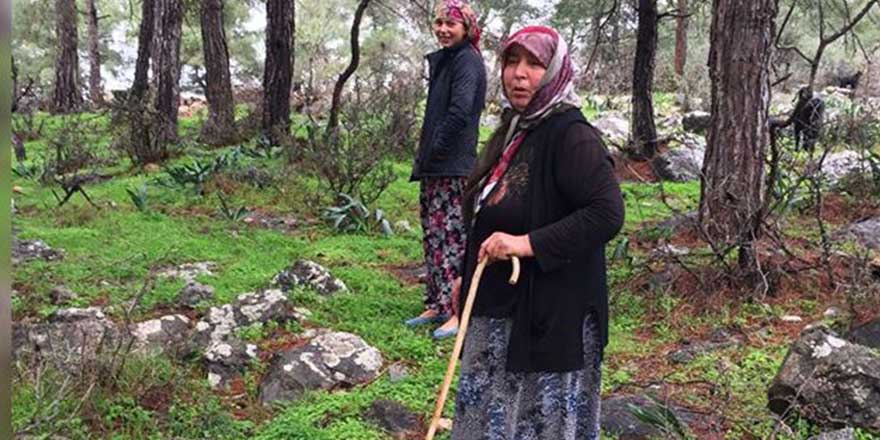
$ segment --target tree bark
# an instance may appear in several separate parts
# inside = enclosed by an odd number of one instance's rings
[[[350,34],[351,58],[350,62],[348,66],[339,77],[335,85],[327,128],[327,134],[334,133],[338,125],[338,119],[341,103],[341,96],[345,83],[356,70],[359,64],[360,58],[359,36],[360,24],[370,0],[361,0],[355,12]]]
[[[79,88],[79,73],[77,47],[78,42],[77,29],[77,16],[75,0],[55,0],[56,22],[56,35],[57,41],[55,59],[55,87],[53,97],[53,111],[60,113],[66,113],[78,110],[83,101]]]
[[[632,148],[635,157],[645,159],[653,157],[656,151],[656,128],[654,119],[653,100],[653,81],[658,35],[657,27],[658,21],[657,0],[639,0],[638,19],[638,33],[633,75],[632,114],[631,120]]]
[[[763,212],[764,158],[769,137],[770,65],[777,7],[776,0],[715,0],[710,36],[709,66],[711,83],[711,122],[708,132],[706,153],[702,170],[699,220],[701,227],[717,249],[739,248],[739,267],[748,278],[758,273],[752,244],[760,235]]]
[[[92,104],[96,106],[103,106],[104,102],[101,81],[101,62],[99,46],[98,17],[95,0],[87,0],[87,29],[89,41],[90,72],[89,83],[89,94]]]
[[[138,50],[133,83],[129,93],[129,98],[133,101],[138,101],[143,98],[148,88],[148,75],[154,28],[154,0],[142,0],[142,15],[139,32],[138,43]]]
[[[675,73],[679,80],[684,76],[687,58],[687,37],[689,21],[688,12],[688,0],[677,0],[678,16],[676,20],[676,32],[675,57]]]
[[[10,54],[11,69],[12,91],[12,95],[11,112],[14,113],[18,110],[18,103],[20,94],[18,80],[18,70],[15,62],[14,55]]]
[[[234,115],[234,101],[232,92],[229,63],[229,57],[223,22],[223,0],[202,0],[201,7],[201,31],[206,72],[206,85],[205,89],[209,110],[209,117],[202,129],[201,137],[204,142],[217,146],[226,145],[236,142],[237,138]]]
[[[156,94],[154,102],[154,107],[156,114],[161,120],[162,129],[157,134],[158,142],[163,145],[177,140],[177,127],[179,100],[180,54],[181,32],[183,12],[183,5],[181,0],[155,0],[155,21],[152,50],[153,69],[156,87]]]
[[[292,59],[294,55],[292,46],[295,11],[294,0],[267,0],[266,56],[263,80],[263,103],[262,130],[265,137],[274,145],[280,144],[279,133],[289,133],[290,125],[290,97],[293,69]]]

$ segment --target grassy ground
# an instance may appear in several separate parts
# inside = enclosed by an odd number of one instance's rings
[[[394,165],[398,178],[376,204],[392,221],[407,220],[417,231],[384,237],[377,233],[337,234],[316,216],[307,194],[316,183],[278,160],[243,158],[241,163],[269,170],[279,179],[274,186],[261,189],[220,177],[208,184],[204,196],[192,188],[168,188],[154,183],[165,171],[150,174],[130,167],[125,159],[117,158],[104,168],[116,177],[86,189],[99,208],[94,208],[79,195],[59,209],[50,188],[31,178],[15,177],[17,213],[14,218],[18,239],[38,238],[64,251],[64,259],[53,262],[33,261],[15,268],[13,310],[16,320],[44,317],[54,310],[48,291],[61,282],[78,294],[74,306],[104,305],[112,318],[120,319],[123,306],[136,295],[151,269],[189,262],[212,261],[218,265],[214,275],[198,279],[216,288],[215,306],[229,301],[239,294],[266,286],[274,274],[301,257],[316,260],[346,282],[353,293],[324,299],[308,292],[294,292],[292,300],[314,312],[310,325],[356,333],[382,352],[387,364],[399,362],[407,366],[409,377],[394,384],[384,375],[371,384],[341,391],[312,393],[292,404],[266,409],[256,402],[257,379],[267,365],[256,363],[245,377],[242,393],[211,392],[199,365],[178,364],[162,359],[132,359],[113,386],[99,388],[82,406],[74,397],[57,402],[57,411],[63,415],[39,429],[46,434],[53,426],[70,438],[157,439],[163,438],[356,439],[384,439],[387,435],[363,419],[362,413],[377,398],[395,399],[426,418],[432,411],[436,389],[442,378],[452,342],[433,343],[428,328],[414,330],[404,327],[401,321],[420,312],[422,286],[396,278],[393,267],[417,267],[421,259],[417,211],[418,187],[407,181],[409,164]],[[659,382],[674,400],[706,415],[710,425],[698,436],[716,438],[761,438],[772,433],[775,424],[766,409],[766,391],[800,325],[779,323],[781,314],[819,317],[826,305],[840,299],[822,294],[789,297],[751,303],[722,297],[710,302],[695,299],[673,285],[645,289],[638,281],[648,272],[643,264],[659,236],[649,226],[672,215],[672,209],[661,201],[659,184],[623,183],[628,214],[624,231],[609,247],[609,257],[624,239],[630,243],[628,258],[611,259],[612,306],[610,341],[603,369],[603,393],[636,392]],[[699,339],[720,325],[735,328],[748,335],[769,328],[769,333],[749,338],[744,344],[697,358],[685,366],[670,365],[664,355],[683,338]],[[13,420],[18,430],[52,411],[45,407],[45,386],[53,378],[43,377],[45,383],[17,380],[13,395]],[[252,211],[295,216],[301,221],[294,231],[267,230],[226,218],[220,211],[218,193],[233,207],[244,206]],[[139,320],[165,312],[184,282],[161,279],[144,296],[135,313]],[[674,210],[693,210],[699,197],[699,183],[664,184],[661,190]],[[50,140],[65,123],[63,119],[47,118],[43,137],[26,143],[33,166],[52,151]],[[232,149],[205,151],[194,145],[166,166],[213,158]],[[147,186],[146,210],[137,209],[126,190]],[[263,344],[276,334],[272,328],[256,328],[244,336]],[[96,136],[92,146],[109,160],[109,136]],[[803,425],[800,432],[778,438],[798,438],[810,429]],[[184,131],[196,125],[194,121],[184,120]],[[297,333],[303,329],[292,325],[287,331]]]

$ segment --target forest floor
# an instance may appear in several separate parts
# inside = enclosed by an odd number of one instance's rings
[[[109,137],[98,137],[93,145],[111,179],[85,187],[96,208],[78,194],[60,208],[50,187],[22,174],[13,177],[15,209],[13,224],[17,239],[41,239],[65,255],[58,261],[31,261],[14,267],[13,315],[16,322],[41,320],[59,308],[48,292],[61,283],[77,294],[66,306],[101,306],[111,319],[122,320],[125,306],[139,296],[131,318],[136,321],[179,312],[198,317],[210,306],[228,303],[241,293],[263,288],[274,275],[300,258],[318,262],[347,284],[352,293],[325,298],[308,291],[293,291],[289,299],[313,313],[306,324],[252,328],[243,337],[261,348],[261,357],[229,391],[212,391],[201,365],[160,358],[131,359],[112,385],[96,388],[85,403],[71,397],[55,403],[56,416],[36,432],[45,434],[54,430],[68,438],[142,439],[146,438],[383,439],[388,436],[362,416],[371,403],[380,398],[398,401],[427,421],[454,342],[431,340],[430,328],[408,329],[402,321],[421,312],[423,288],[416,274],[423,261],[418,218],[418,185],[408,182],[409,163],[394,164],[397,179],[375,204],[394,223],[405,220],[415,228],[388,237],[376,232],[338,233],[316,214],[322,209],[308,197],[316,182],[278,159],[241,157],[234,169],[219,172],[206,183],[201,194],[192,187],[166,187],[155,183],[173,165],[212,160],[234,148],[206,149],[193,143],[159,170],[150,172],[131,167],[127,159],[109,152]],[[724,284],[706,246],[692,230],[663,227],[660,223],[697,208],[700,182],[657,183],[644,163],[618,163],[627,210],[625,229],[608,246],[611,303],[610,340],[602,367],[602,396],[652,393],[671,405],[686,409],[693,419],[690,433],[697,438],[767,438],[778,426],[767,407],[767,390],[788,349],[804,326],[824,319],[826,310],[833,306],[856,322],[873,318],[878,308],[865,307],[848,281],[851,272],[846,259],[834,254],[829,263],[837,279],[832,283],[814,243],[819,230],[811,209],[793,209],[782,221],[786,245],[800,260],[780,255],[769,241],[758,245],[778,274],[772,293],[756,292]],[[273,352],[299,343],[298,335],[312,326],[354,333],[382,352],[386,367],[396,364],[407,367],[405,379],[392,381],[386,373],[370,383],[345,389],[309,393],[291,404],[264,408],[257,399],[257,387]],[[142,292],[151,269],[207,260],[216,264],[212,274],[196,279],[215,288],[216,298],[193,311],[177,309],[173,301],[185,282],[161,277]],[[865,216],[880,214],[880,201],[834,192],[824,199],[823,220],[831,232]],[[17,431],[46,415],[46,385],[16,376],[13,395],[13,422]],[[65,120],[43,116],[47,120],[43,135],[26,143],[32,167],[53,154],[51,139]],[[678,364],[669,357],[675,351],[719,336],[731,343]],[[289,219],[283,228],[266,227],[260,221],[246,221],[222,208],[220,203],[264,217]],[[274,178],[263,188],[239,178],[235,171],[252,167],[265,170]],[[800,422],[776,438],[801,438],[815,428]],[[144,210],[134,205],[129,193],[147,185]],[[658,255],[658,249],[686,249],[687,259]],[[181,131],[194,131],[197,119],[183,119]],[[852,250],[852,242],[839,242],[834,250]],[[445,416],[452,417],[453,399],[449,399]]]

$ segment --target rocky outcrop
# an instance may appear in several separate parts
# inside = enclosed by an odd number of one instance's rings
[[[791,347],[768,392],[769,408],[778,415],[786,415],[793,411],[821,426],[837,428],[845,426],[859,427],[870,430],[880,430],[880,355],[867,347],[849,342],[837,336],[833,331],[821,325],[813,325],[804,330],[799,338]]]

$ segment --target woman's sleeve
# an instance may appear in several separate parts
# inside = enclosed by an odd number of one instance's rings
[[[613,163],[596,131],[584,124],[573,124],[568,130],[563,143],[556,148],[552,158],[556,185],[561,194],[575,211],[556,222],[530,232],[529,237],[537,262],[543,272],[549,272],[557,269],[571,261],[574,257],[585,254],[605,245],[621,230],[624,219],[624,205],[619,185],[613,171]]]

